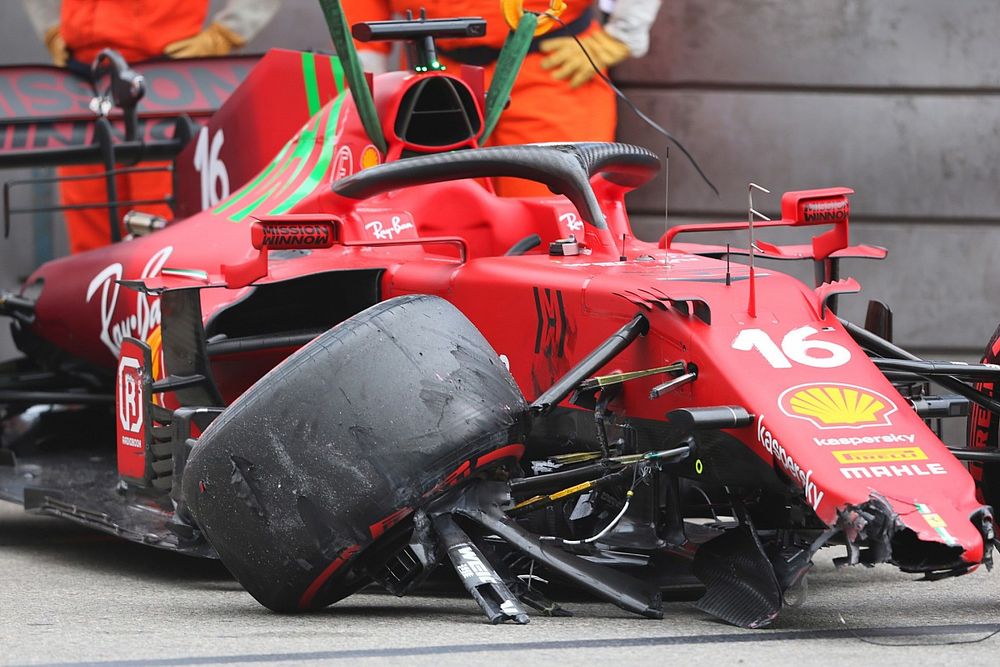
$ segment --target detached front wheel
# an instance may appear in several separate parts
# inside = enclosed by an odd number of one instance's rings
[[[286,359],[237,399],[204,433],[195,446],[184,471],[183,490],[191,513],[229,570],[260,603],[279,612],[320,608],[343,598],[371,580],[409,538],[414,513],[450,489],[499,466],[515,464],[523,451],[527,406],[515,382],[490,345],[466,317],[442,298],[410,295],[382,302],[337,325]]]

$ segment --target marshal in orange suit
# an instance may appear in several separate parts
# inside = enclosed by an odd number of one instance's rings
[[[205,27],[210,0],[24,0],[25,7],[34,26],[46,44],[55,65],[64,67],[73,62],[78,68],[86,68],[103,48],[114,48],[131,63],[158,57],[178,58],[223,55],[242,45],[270,20],[280,5],[280,0],[229,0]],[[107,245],[111,238],[107,210],[102,207],[65,211],[71,253],[75,253]],[[83,180],[61,182],[59,188],[62,205],[79,205],[107,202],[107,195],[101,166],[75,166],[59,168],[59,176],[96,176]],[[118,200],[161,200],[171,193],[171,174],[161,172],[124,174],[117,177]],[[170,218],[170,209],[164,204],[137,206],[140,210]]]
[[[642,55],[647,48],[649,27],[659,7],[659,0],[620,0],[610,7],[611,17],[605,29],[596,19],[596,12],[590,1],[569,0],[561,18],[566,25],[535,39],[513,87],[510,106],[505,110],[489,143],[505,145],[557,141],[613,141],[615,132],[616,112],[614,93],[596,74],[573,35],[582,42],[596,64],[604,70],[632,56]],[[386,20],[411,10],[415,16],[425,7],[428,18],[479,16],[487,20],[487,36],[473,39],[443,39],[438,41],[440,59],[447,66],[456,67],[461,63],[484,66],[488,85],[495,68],[497,56],[509,31],[502,12],[500,0],[341,0],[349,22]],[[375,72],[384,71],[389,47],[384,43],[358,43],[359,52],[366,69]],[[504,196],[528,196],[549,194],[543,185],[516,179],[502,179],[497,188]],[[616,33],[616,26],[632,26],[638,23],[642,44],[636,44],[634,27]],[[526,3],[525,9],[543,12],[548,6],[543,3]]]

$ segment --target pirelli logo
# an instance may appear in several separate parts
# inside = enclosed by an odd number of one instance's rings
[[[901,448],[870,449],[864,450],[841,450],[831,452],[841,464],[861,464],[886,463],[927,460],[927,455],[918,447],[905,447]]]

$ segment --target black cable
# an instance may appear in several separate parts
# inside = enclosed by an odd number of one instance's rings
[[[618,98],[624,102],[631,111],[653,129],[661,134],[676,146],[688,160],[702,179],[718,197],[720,193],[717,188],[704,172],[692,155],[677,138],[638,108],[601,70],[592,58],[578,37],[574,34],[572,38],[581,49],[596,73],[613,91]],[[554,15],[546,13],[545,15],[566,28],[566,23]]]
[[[918,644],[908,643],[882,642],[866,638],[849,626],[844,618],[843,614],[838,613],[839,619],[843,625],[852,635],[856,639],[865,643],[878,646],[898,647],[899,646],[947,646],[967,644],[973,644],[983,642],[995,636],[1000,633],[1000,628],[997,629],[981,637],[975,639],[939,642],[923,642]]]

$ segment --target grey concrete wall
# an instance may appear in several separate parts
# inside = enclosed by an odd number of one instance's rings
[[[771,87],[781,85],[801,87],[983,88],[996,87],[1000,70],[1000,51],[996,47],[996,35],[1000,25],[1000,14],[995,0],[710,0],[666,0],[656,25],[656,35],[649,58],[621,67],[617,78],[634,83],[665,82],[755,84]]]
[[[855,240],[889,246],[890,258],[882,263],[847,262],[845,269],[864,283],[866,296],[887,300],[895,311],[898,340],[921,351],[970,355],[980,349],[1000,318],[1000,301],[994,294],[1000,275],[993,258],[1000,253],[1000,65],[1000,9],[995,0],[711,0],[667,0],[655,28],[650,56],[621,66],[614,76],[637,105],[675,133],[696,155],[722,190],[720,198],[710,194],[675,150],[671,163],[671,217],[677,219],[744,218],[745,184],[752,180],[772,188],[775,198],[761,198],[761,208],[774,213],[781,190],[844,184],[859,191],[853,201]],[[329,41],[315,0],[285,0],[281,14],[248,47],[251,51],[276,46],[327,49]],[[36,62],[48,55],[32,34],[18,0],[0,1],[0,63]],[[28,225],[12,243],[0,243],[0,286],[10,286],[32,266],[35,240]],[[662,233],[663,180],[659,180],[630,198],[639,234],[650,239]],[[620,138],[660,150],[667,145],[623,108]],[[845,300],[848,315],[862,314],[864,297]],[[11,351],[5,331],[0,331],[0,359]]]
[[[997,325],[996,287],[1000,285],[1000,265],[994,259],[1000,247],[1000,226],[965,224],[933,223],[918,225],[908,222],[886,220],[852,225],[852,241],[889,248],[889,257],[880,261],[853,259],[841,260],[841,274],[855,277],[864,288],[861,294],[840,297],[840,314],[855,322],[863,322],[868,299],[879,299],[894,309],[895,340],[905,347],[933,358],[944,358],[958,354],[964,357],[978,354]],[[745,248],[748,244],[747,232],[680,235],[676,240],[682,242],[725,244]],[[762,260],[761,265],[793,275],[809,284],[813,281],[811,262],[777,261]],[[662,214],[633,216],[633,224],[642,236],[651,239],[662,236],[665,224]],[[757,237],[774,243],[808,243],[809,230],[759,230]],[[704,218],[670,216],[671,225],[704,222]],[[769,208],[764,197],[755,197],[755,206],[776,211],[778,204],[776,196]]]
[[[675,149],[671,156],[670,211],[673,219],[746,218],[746,185],[751,180],[773,189],[774,197],[759,196],[759,209],[776,214],[781,191],[841,185],[857,190],[852,202],[853,239],[890,248],[890,258],[882,263],[847,262],[843,270],[860,278],[867,297],[885,299],[895,311],[897,341],[927,353],[972,355],[980,350],[1000,319],[1000,272],[994,259],[1000,252],[1000,75],[1000,8],[994,0],[813,0],[790,3],[780,0],[676,0],[664,3],[649,57],[620,67],[615,78],[637,106],[672,131],[696,156],[722,191],[716,198]],[[650,239],[663,233],[664,183],[661,178],[630,197],[638,234]],[[668,144],[621,107],[620,138],[661,151]],[[861,317],[865,298],[846,299],[846,314]],[[745,247],[745,234],[732,239]]]

